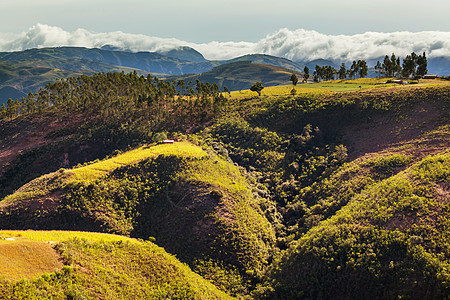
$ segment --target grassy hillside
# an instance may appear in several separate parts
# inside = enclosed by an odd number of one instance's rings
[[[271,284],[270,298],[353,298],[357,299],[370,298],[410,298],[417,299],[446,297],[450,287],[448,233],[448,188],[450,172],[450,155],[447,151],[441,154],[429,156],[394,175],[378,182],[363,176],[358,180],[367,182],[347,199],[345,193],[333,194],[315,210],[319,210],[333,203],[348,203],[334,215],[325,221],[319,223],[289,247],[282,257],[273,265],[270,277],[274,280]],[[409,166],[410,158],[398,155],[379,160],[371,167],[384,177],[405,166]],[[345,172],[355,172],[354,168],[344,167]],[[357,183],[353,181],[347,189],[354,189]]]
[[[361,79],[328,81],[317,83],[306,83],[308,84],[298,83],[295,87],[291,84],[286,85],[281,85],[264,88],[261,93],[264,96],[274,97],[290,95],[295,88],[296,95],[306,94],[309,97],[315,95],[329,94],[345,92],[352,92],[366,90],[378,89],[385,90],[386,87],[400,87],[398,84],[386,83],[386,78],[363,78]],[[241,91],[234,91],[230,93],[233,98],[243,99],[255,96],[257,93],[249,90],[243,90]]]
[[[142,238],[155,237],[157,244],[174,254],[214,281],[217,272],[223,268],[224,276],[230,276],[232,286],[233,292],[240,292],[248,286],[247,280],[260,277],[270,256],[275,237],[273,228],[264,216],[260,208],[260,199],[254,197],[239,169],[225,160],[212,154],[208,155],[201,148],[185,142],[168,145],[160,145],[136,149],[106,160],[67,170],[61,170],[33,180],[0,202],[1,228],[20,229],[36,228],[47,229],[72,229],[118,233]],[[230,285],[228,281],[219,284]]]
[[[250,54],[246,55],[225,61],[220,62],[221,64],[228,63],[240,62],[249,61],[253,63],[260,64],[271,65],[281,67],[292,70],[302,73],[304,69],[305,65],[300,63],[294,62],[290,60],[283,58],[273,56],[269,55],[259,54]]]
[[[212,65],[209,61],[201,62],[194,62],[175,58],[167,56],[154,52],[140,52],[114,51],[103,49],[91,49],[80,47],[58,47],[56,48],[32,49],[16,52],[6,52],[0,53],[0,60],[6,61],[39,60],[57,59],[72,60],[84,60],[95,61],[118,66],[142,70],[153,73],[168,74],[175,74],[200,73],[211,69]],[[172,56],[177,56],[175,52]]]
[[[12,242],[6,241],[2,241],[0,244],[0,260],[2,263],[0,266],[0,275],[5,276],[5,278],[12,280],[19,280],[25,278],[32,278],[40,275],[44,273],[49,273],[61,268],[63,267],[56,252],[49,244],[29,241]]]
[[[215,67],[210,71],[197,75],[191,75],[172,77],[167,78],[169,79],[184,80],[187,82],[191,81],[194,82],[198,79],[202,82],[213,82],[218,84],[222,90],[225,85],[230,91],[243,90],[248,90],[255,82],[260,81],[266,86],[284,85],[289,83],[289,79],[292,73],[300,73],[286,68],[276,66],[257,63],[252,63],[249,61],[239,61],[222,65]]]
[[[0,255],[5,254],[14,260],[22,263],[23,268],[4,269],[0,266],[0,298],[5,299],[123,299],[153,298],[192,299],[225,299],[232,298],[217,290],[211,283],[203,279],[162,249],[149,242],[143,242],[116,236],[90,233],[53,231],[49,232],[33,231],[0,231]],[[55,266],[49,257],[53,256],[57,263]]]
[[[36,92],[48,83],[56,80],[84,74],[89,75],[99,72],[112,72],[116,71],[133,72],[135,69],[124,67],[120,67],[98,61],[74,59],[55,59],[43,59],[37,60],[35,59],[15,61],[0,61],[0,106],[3,102],[5,105],[9,98],[15,100],[25,96],[30,92]],[[146,74],[144,71],[136,70],[141,74]]]
[[[292,299],[305,298],[440,298],[448,293],[447,270],[449,251],[447,246],[448,154],[450,143],[450,84],[442,80],[420,80],[417,84],[405,86],[380,83],[387,79],[361,79],[297,85],[295,95],[291,95],[292,85],[265,88],[260,96],[246,90],[224,94],[199,88],[198,94],[178,95],[176,85],[150,77],[140,77],[135,74],[100,74],[58,82],[33,97],[18,116],[17,111],[4,111],[0,125],[0,227],[21,229],[71,229],[116,233],[154,241],[231,296]],[[167,145],[153,143],[168,137],[184,142]],[[253,67],[258,64],[238,63],[245,67]]]

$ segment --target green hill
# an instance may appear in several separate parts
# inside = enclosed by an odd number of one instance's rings
[[[265,88],[261,96],[249,91],[223,93],[198,85],[198,93],[177,94],[197,87],[192,84],[184,87],[149,76],[145,78],[136,74],[106,73],[67,79],[51,84],[24,102],[12,103],[0,112],[0,228],[22,229],[73,229],[115,233],[152,241],[187,264],[198,274],[232,296],[269,299],[327,298],[346,299],[389,298],[442,298],[448,295],[448,200],[450,131],[449,126],[450,84],[443,80],[423,80],[407,86],[379,83],[385,79],[360,79],[297,85],[295,95],[291,95],[292,85]],[[219,65],[218,70],[236,77],[240,73],[251,78],[253,70],[268,66],[239,61],[236,66]],[[84,244],[96,244],[90,248],[111,249],[94,241],[77,242],[67,249],[84,249]],[[116,291],[115,281],[108,276],[102,289]],[[97,261],[106,260],[106,269],[119,263],[99,255]],[[167,138],[176,139],[175,144],[156,144]],[[267,67],[288,77],[289,70]],[[80,268],[98,266],[96,262],[86,261]],[[90,285],[83,293],[90,298]],[[130,279],[130,286],[142,286]],[[158,280],[168,280],[165,272]],[[143,260],[144,270],[150,262]]]
[[[357,189],[350,197],[342,193],[334,194],[326,190],[342,183],[336,180],[318,185],[322,190],[311,192],[317,194],[325,192],[330,195],[324,203],[317,204],[314,210],[329,211],[331,205],[348,203],[333,216],[318,224],[290,246],[284,255],[273,265],[271,276],[273,280],[270,284],[274,291],[269,294],[269,298],[332,298],[349,299],[380,298],[384,299],[401,298],[422,299],[431,297],[436,298],[444,298],[449,294],[450,284],[448,249],[448,231],[443,229],[448,227],[448,185],[450,177],[450,154],[446,152],[429,156],[411,165],[411,156],[401,155],[394,155],[362,160],[357,164],[342,168],[341,173],[356,173],[360,182],[366,182],[363,187],[355,180],[351,180],[344,189],[351,191]],[[370,171],[386,177],[406,167],[404,171],[377,182],[375,175],[361,176],[361,166],[371,166]]]
[[[251,54],[224,61],[220,63],[224,64],[238,62],[249,61],[256,64],[260,64],[271,65],[281,67],[292,70],[302,73],[305,66],[304,64],[291,61],[287,59],[269,55],[261,54]]]
[[[5,299],[135,299],[141,298],[206,299],[225,299],[232,298],[218,290],[211,284],[193,272],[185,265],[179,262],[176,258],[150,242],[144,242],[110,235],[75,232],[7,231],[0,231],[0,257],[5,254],[22,263],[25,269],[21,272],[35,273],[32,278],[19,280],[8,280],[11,275],[11,269],[4,271],[0,266],[0,298]],[[35,262],[48,264],[49,256],[53,256],[62,264],[54,270],[51,265],[47,265],[52,271],[40,273],[40,269],[36,267]],[[10,250],[20,250],[15,252]]]
[[[274,230],[259,208],[261,199],[255,198],[238,168],[213,154],[209,155],[200,148],[184,142],[174,144],[139,148],[106,160],[80,167],[49,174],[33,180],[2,201],[0,205],[0,227],[7,229],[46,229],[79,230],[116,233],[142,238],[155,237],[156,243],[214,280],[215,273],[222,267],[240,285],[232,288],[246,288],[246,283],[239,280],[261,276],[271,252],[275,239]]]
[[[214,67],[230,64],[237,67],[236,62],[249,62],[289,69],[288,72],[301,74],[305,65],[308,65],[312,72],[316,65],[330,65],[338,69],[340,64],[329,60],[319,59],[308,62],[294,62],[288,59],[262,54],[251,54],[227,60],[213,61],[206,60],[201,53],[189,47],[185,47],[159,52],[140,52],[122,51],[116,47],[106,45],[100,49],[77,47],[63,47],[32,49],[21,51],[0,53],[0,104],[6,102],[8,98],[19,99],[30,92],[36,92],[48,83],[57,79],[65,78],[82,74],[92,74],[92,72],[107,72],[118,71],[131,72],[135,70],[140,74],[150,73],[159,77],[176,76],[170,79],[189,74],[204,74],[200,76],[187,76],[188,81],[200,78],[204,83],[214,79],[221,87],[226,86],[232,90],[245,90],[259,79],[267,86],[285,84],[289,83],[285,78],[281,78],[277,70],[264,69],[242,70],[240,66],[238,69],[244,73],[241,77],[230,70],[217,69],[212,71]],[[428,67],[430,73],[444,74],[448,64],[448,59],[440,57],[429,59]],[[14,74],[8,73],[3,64],[15,69]],[[369,76],[377,76],[373,68],[369,68]],[[374,65],[376,60],[371,60],[369,64]],[[8,83],[1,83],[8,78]]]
[[[54,48],[31,49],[17,52],[4,52],[0,53],[0,61],[44,60],[53,59],[86,60],[104,63],[122,67],[126,67],[138,70],[142,70],[156,74],[173,74],[200,73],[211,69],[212,65],[209,61],[199,62],[195,62],[183,60],[176,58],[167,56],[154,52],[140,52],[114,51],[94,48],[90,49],[82,47],[58,47]],[[175,53],[172,52],[172,56],[176,56]]]
[[[188,47],[183,47],[160,53],[150,52],[140,52],[136,53],[125,51],[106,46],[101,49],[91,49],[79,47],[64,47],[33,49],[22,51],[0,53],[0,103],[6,103],[8,98],[19,99],[30,92],[37,92],[39,88],[43,87],[48,83],[60,79],[84,74],[91,75],[95,72],[110,72],[117,71],[132,72],[136,70],[139,74],[168,75],[199,74],[210,71],[216,66],[237,62],[249,61],[255,63],[283,67],[299,72],[303,71],[303,65],[283,58],[259,54],[247,55],[230,60],[218,61],[208,61],[197,51]],[[221,74],[213,76],[229,77],[226,82],[235,90],[246,89],[251,79],[248,75],[243,77]],[[264,82],[268,85],[274,85],[288,82],[284,79],[280,79],[275,70],[266,69],[250,71],[260,71],[265,72]],[[211,74],[207,74],[202,76],[210,80]]]
[[[182,47],[177,48],[166,51],[163,51],[157,52],[165,56],[178,59],[181,60],[193,62],[205,62],[206,60],[201,53],[192,48],[186,46],[182,46]]]
[[[289,79],[292,73],[300,74],[295,71],[281,67],[272,65],[268,65],[257,63],[252,63],[249,61],[244,60],[225,64],[215,67],[210,71],[197,75],[191,75],[168,77],[167,79],[183,80],[187,82],[191,81],[194,82],[198,79],[202,82],[213,82],[218,84],[219,88],[227,87],[228,89],[232,91],[249,89],[254,83],[258,81],[262,82],[264,86],[272,86],[289,84]]]
[[[75,76],[79,76],[83,74],[88,75],[92,75],[98,72],[112,72],[116,71],[133,72],[134,68],[120,67],[98,61],[79,59],[69,59],[43,59],[37,60],[35,59],[15,61],[0,61],[0,105],[7,102],[9,98],[15,100],[25,96],[30,92],[34,93],[47,84],[56,80]],[[141,74],[146,74],[144,71],[136,70]]]

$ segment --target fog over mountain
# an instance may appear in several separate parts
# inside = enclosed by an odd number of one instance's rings
[[[370,32],[352,35],[326,35],[316,31],[300,29],[296,30],[281,29],[256,42],[225,42],[193,43],[177,39],[163,38],[138,34],[130,34],[119,31],[103,33],[98,33],[80,29],[70,32],[58,27],[41,24],[37,24],[20,34],[0,33],[0,51],[18,51],[32,48],[66,46],[79,46],[91,48],[99,48],[106,45],[129,51],[146,51],[163,52],[183,46],[188,46],[197,50],[210,60],[228,59],[247,54],[255,53],[268,54],[286,58],[296,61],[308,61],[321,58],[342,61],[348,61],[356,59],[373,59],[392,53],[403,57],[412,52],[420,53],[425,51],[428,57],[450,57],[450,32],[433,31],[413,32],[398,32],[386,33]]]

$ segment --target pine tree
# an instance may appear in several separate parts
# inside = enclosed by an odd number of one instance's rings
[[[305,66],[304,69],[303,81],[305,84],[310,76],[309,70],[308,66]]]
[[[377,61],[377,63],[374,68],[376,73],[380,75],[381,75],[383,69],[381,64],[380,61]]]
[[[358,63],[358,72],[360,77],[363,78],[366,76],[367,76],[368,70],[367,64],[366,61],[362,60],[358,60],[357,65]]]
[[[353,61],[351,66],[349,70],[349,76],[352,77],[356,78],[357,73],[358,75],[359,70],[359,66],[358,62],[354,61]]]
[[[338,72],[339,79],[341,79],[341,80],[346,78],[347,76],[347,71],[345,65],[345,63],[342,63]]]
[[[292,82],[294,86],[296,86],[298,82],[298,79],[295,73],[292,73],[291,78],[290,76],[290,81]]]
[[[411,74],[414,78],[416,71],[416,64],[417,66],[416,60],[413,55],[416,55],[413,53],[410,54],[412,55],[407,55],[405,59],[403,60],[402,69],[402,76],[407,78],[411,76]]]
[[[386,55],[383,61],[382,68],[382,73],[387,77],[392,77],[392,73],[391,60],[390,60],[388,55]]]
[[[318,65],[316,65],[315,68],[315,73],[317,81],[319,81],[324,78],[324,72],[323,67],[322,67]]]
[[[418,63],[417,71],[417,75],[423,76],[422,77],[428,73],[427,66],[427,59],[424,51],[423,54],[424,55],[419,55],[417,59],[417,65]]]

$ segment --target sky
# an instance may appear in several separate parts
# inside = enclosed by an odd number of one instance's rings
[[[406,54],[409,50],[420,51],[425,50],[430,53],[450,55],[450,19],[448,15],[450,8],[450,0],[436,0],[429,2],[414,0],[379,0],[375,1],[353,0],[318,0],[314,1],[288,0],[271,1],[265,0],[188,0],[155,1],[151,0],[0,0],[0,51],[10,51],[33,47],[72,45],[92,47],[102,43],[115,44],[135,50],[154,51],[168,46],[190,45],[211,59],[221,59],[257,51],[293,59],[342,57],[356,54],[362,57],[374,56],[384,51],[396,50]],[[366,46],[377,46],[370,55],[363,54]],[[352,51],[356,47],[360,50]]]
[[[406,31],[450,31],[450,1],[446,0],[425,1],[421,0],[379,0],[375,1],[353,0],[318,0],[312,1],[290,0],[188,0],[174,0],[168,1],[152,0],[1,0],[0,9],[0,31],[5,32],[19,33],[38,23],[61,27],[71,32],[79,28],[97,32],[108,32],[117,31],[184,40],[199,43],[214,41],[242,41],[255,42],[280,28],[313,30],[326,34],[356,34],[370,31],[379,32]]]

